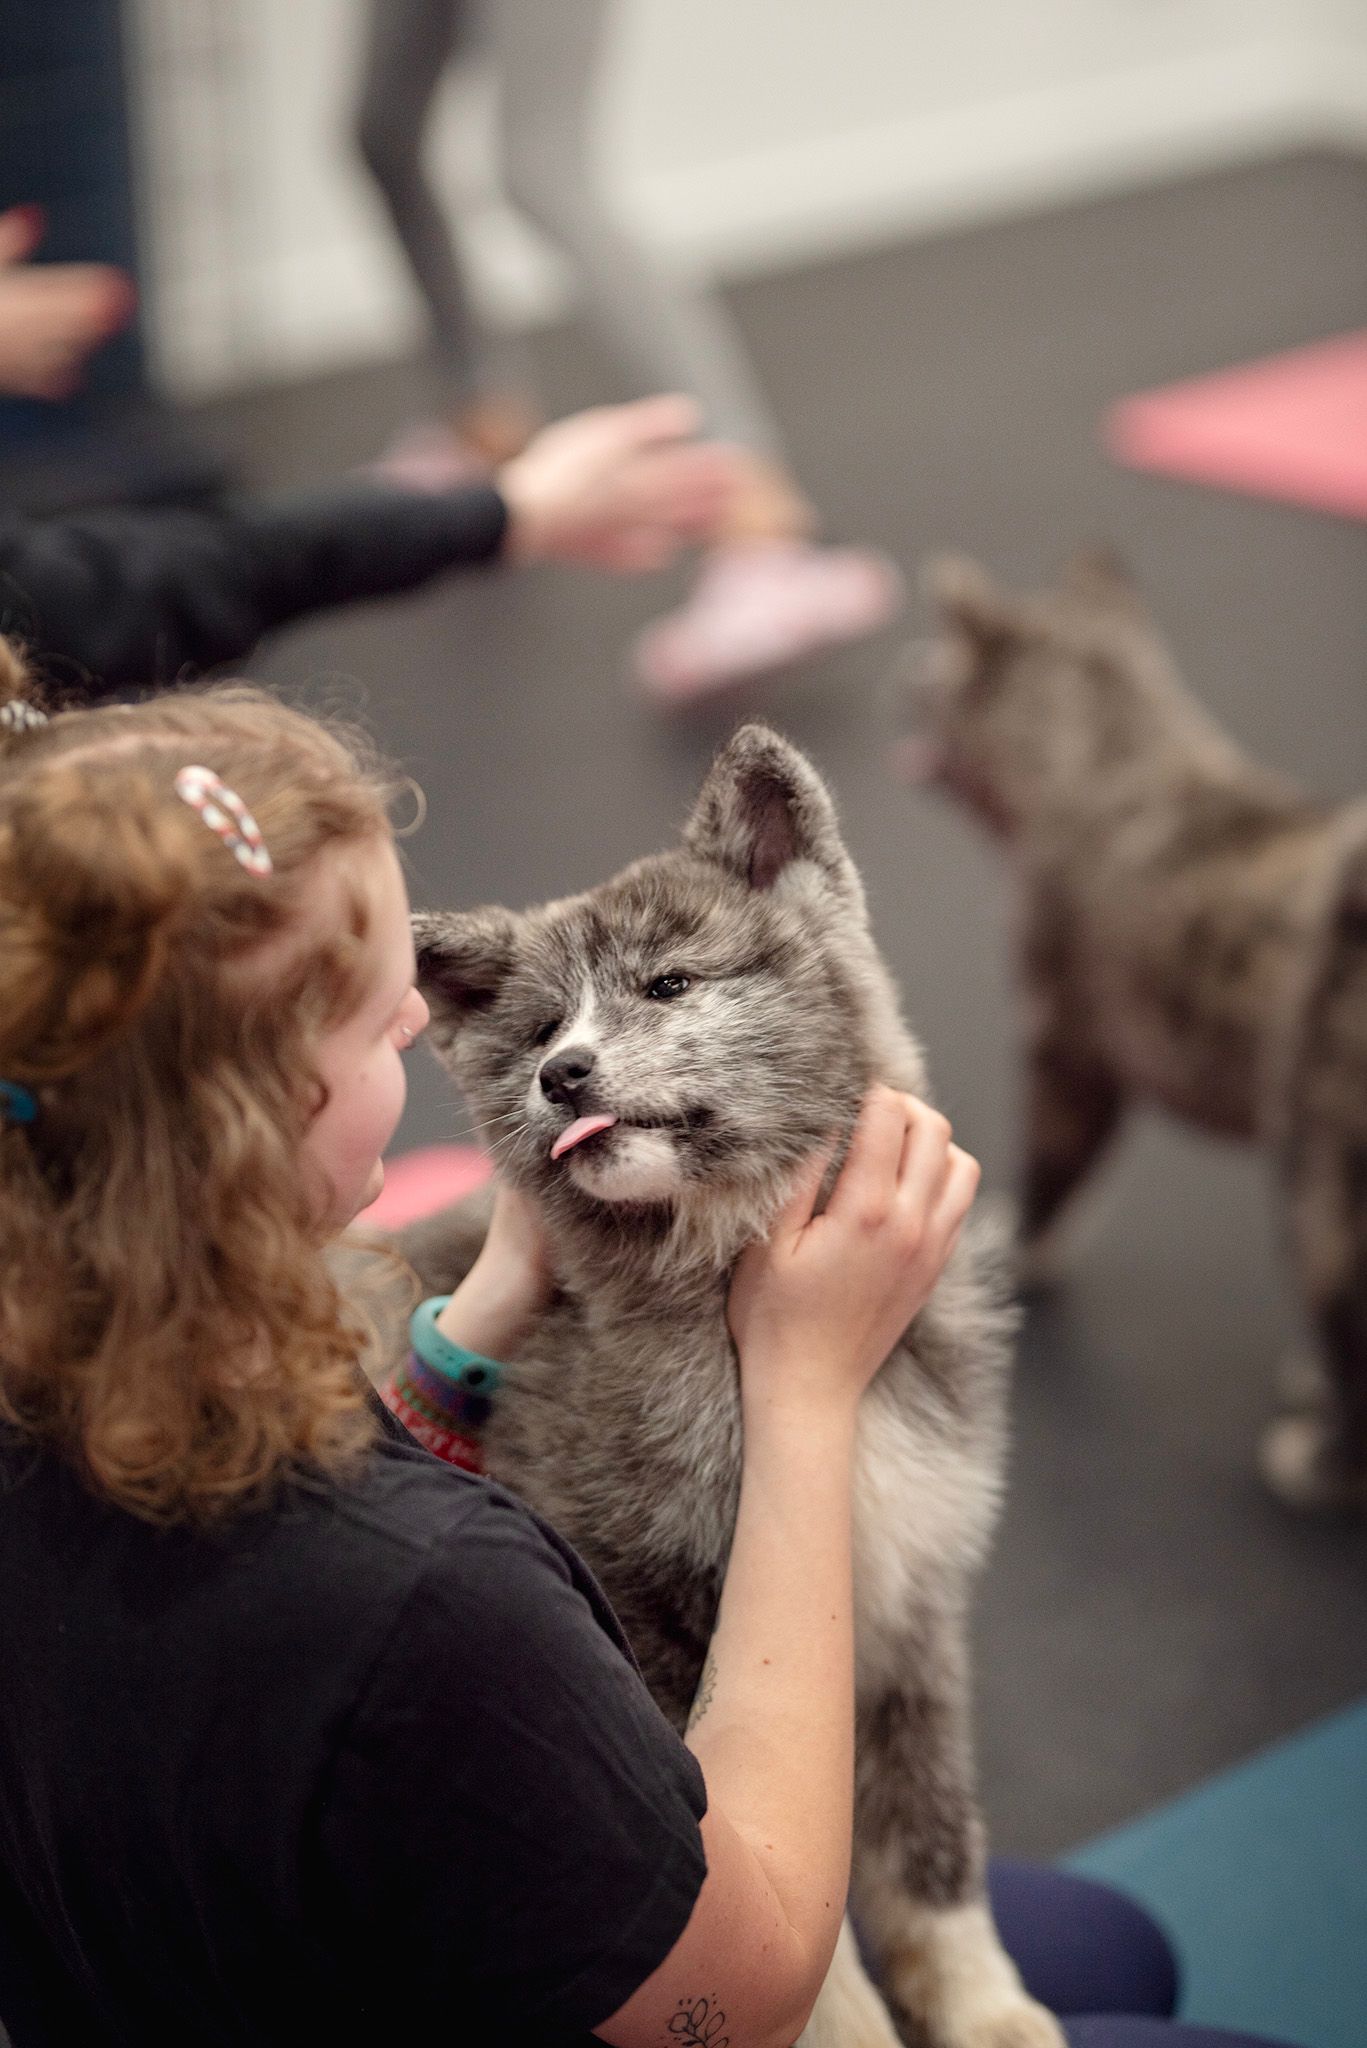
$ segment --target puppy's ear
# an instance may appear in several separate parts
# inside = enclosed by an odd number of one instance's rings
[[[492,1002],[517,953],[517,918],[501,908],[482,908],[464,912],[414,912],[411,920],[417,963],[417,985],[432,1010],[434,1023],[453,1033],[467,1017]]]
[[[684,834],[684,844],[698,856],[718,864],[752,888],[767,892],[803,863],[809,863],[854,906],[863,909],[863,890],[842,841],[833,802],[819,774],[795,747],[761,724],[742,726],[712,764]]]

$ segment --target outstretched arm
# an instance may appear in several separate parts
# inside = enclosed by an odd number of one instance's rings
[[[508,510],[492,485],[427,496],[373,481],[353,481],[318,489],[198,507],[123,507],[63,518],[34,519],[12,514],[0,520],[0,629],[22,641],[58,685],[85,701],[135,686],[173,683],[243,657],[265,632],[323,608],[411,590],[443,572],[493,560],[503,545]]]
[[[412,590],[447,572],[504,559],[519,565],[554,559],[626,573],[658,568],[683,544],[713,529],[735,483],[732,451],[697,440],[698,408],[688,399],[665,397],[582,413],[548,428],[492,482],[437,492],[417,491],[376,474],[308,491],[224,501],[213,506],[120,508],[55,519],[0,518],[0,630],[17,638],[79,699],[97,698],[127,687],[175,683],[245,656],[263,634],[320,610]]]

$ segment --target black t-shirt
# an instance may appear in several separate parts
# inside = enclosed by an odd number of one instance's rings
[[[153,1528],[92,1498],[62,1464],[0,1432],[0,2014],[18,2048],[140,2048],[172,2038],[186,2048],[442,2040],[500,2045],[574,2042],[616,2009],[664,1958],[687,1921],[706,1871],[698,1826],[706,1801],[700,1770],[648,1696],[600,1590],[576,1555],[508,1493],[429,1458],[386,1416],[386,1435],[350,1485],[290,1488],[275,1505],[212,1535]]]

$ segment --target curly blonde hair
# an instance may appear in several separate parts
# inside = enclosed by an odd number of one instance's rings
[[[320,856],[386,839],[395,782],[359,735],[325,727],[249,686],[233,684],[31,722],[13,706],[41,701],[16,653],[0,655],[0,824],[0,1076],[34,1096],[38,1115],[25,1124],[0,1116],[0,1418],[73,1461],[93,1489],[144,1518],[208,1520],[265,1494],[285,1472],[342,1471],[369,1441],[373,1427],[357,1367],[367,1329],[341,1299],[325,1260],[326,1230],[300,1174],[300,1141],[322,1098],[312,1055],[318,1036],[359,1002],[369,910],[361,860],[350,864],[344,928],[291,946]],[[172,787],[178,770],[202,763],[237,791],[260,825],[274,867],[268,879],[249,873]],[[282,968],[268,977],[250,973],[252,951],[280,933]]]

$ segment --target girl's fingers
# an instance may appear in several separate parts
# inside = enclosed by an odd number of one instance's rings
[[[951,1150],[951,1129],[948,1120],[939,1112],[913,1099],[913,1106],[898,1180],[898,1197],[905,1209],[919,1212],[928,1220],[945,1184]]]
[[[866,1097],[857,1118],[846,1159],[828,1205],[828,1215],[875,1221],[890,1205],[904,1148],[912,1099],[884,1086],[876,1086]]]
[[[878,1085],[865,1098],[825,1214],[836,1221],[878,1224],[898,1211],[907,1220],[915,1220],[928,1240],[942,1242],[963,1222],[976,1190],[980,1171],[975,1160],[952,1143],[949,1123],[942,1114],[915,1098]],[[805,1163],[773,1230],[773,1238],[793,1240],[807,1228],[837,1145],[833,1138]]]
[[[946,1259],[957,1240],[976,1195],[981,1176],[981,1169],[976,1159],[956,1146],[950,1145],[946,1175],[930,1218],[930,1228],[946,1245],[940,1259]]]
[[[821,1187],[835,1152],[837,1140],[833,1136],[803,1163],[789,1198],[776,1220],[771,1236],[774,1241],[795,1238],[810,1224]]]

